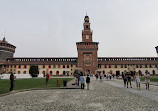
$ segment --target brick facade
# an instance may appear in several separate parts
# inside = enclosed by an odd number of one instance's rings
[[[82,42],[78,42],[76,43],[77,47],[78,55],[78,68],[82,69],[83,73],[85,74],[92,73],[90,74],[95,74],[98,68],[98,60],[97,62],[98,56],[97,52],[98,50],[98,44],[100,43],[96,42],[93,42],[92,37],[92,30],[90,28],[89,17],[87,16],[85,16],[84,22],[83,27],[84,25],[84,29],[82,31]]]

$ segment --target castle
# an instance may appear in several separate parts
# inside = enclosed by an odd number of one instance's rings
[[[18,74],[29,74],[29,70],[31,65],[37,65],[39,69],[39,74],[44,74],[48,73],[55,76],[73,75],[74,71],[77,70],[82,70],[84,74],[91,74],[100,73],[105,74],[109,72],[113,74],[121,74],[125,71],[131,72],[133,75],[135,72],[139,72],[139,74],[143,74],[147,72],[154,75],[154,74],[158,74],[158,57],[98,57],[98,47],[99,43],[97,42],[93,42],[93,32],[90,27],[89,17],[86,15],[84,19],[82,34],[82,42],[76,42],[77,49],[78,53],[78,57],[50,57],[52,58],[44,57],[13,57],[15,50],[16,47],[5,40],[5,38],[1,41],[0,42],[0,73],[8,73],[12,72]]]

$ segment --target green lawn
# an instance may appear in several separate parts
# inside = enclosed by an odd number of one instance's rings
[[[30,89],[33,88],[44,88],[57,87],[61,87],[63,84],[63,80],[65,79],[69,82],[71,79],[72,81],[72,78],[59,78],[59,85],[57,86],[57,78],[53,78],[49,79],[48,84],[48,86],[46,86],[46,79],[44,78],[33,78],[29,79],[19,79],[15,80],[14,85],[14,90]],[[10,86],[10,80],[0,80],[0,94],[7,93],[9,92]]]
[[[151,82],[158,82],[158,76],[151,76],[150,79]],[[144,77],[139,78],[142,80],[140,81],[144,81],[145,80]]]

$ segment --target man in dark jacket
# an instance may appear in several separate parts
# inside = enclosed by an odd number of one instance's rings
[[[10,78],[10,91],[12,91],[14,86],[14,77],[13,73],[11,73]]]
[[[87,90],[89,90],[89,88],[90,78],[88,74],[86,78]]]

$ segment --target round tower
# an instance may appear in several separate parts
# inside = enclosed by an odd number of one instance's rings
[[[5,36],[2,41],[1,39],[0,42],[0,61],[4,61],[9,57],[13,57],[13,56],[15,52],[15,48],[17,48],[13,45],[9,43],[5,40]]]

